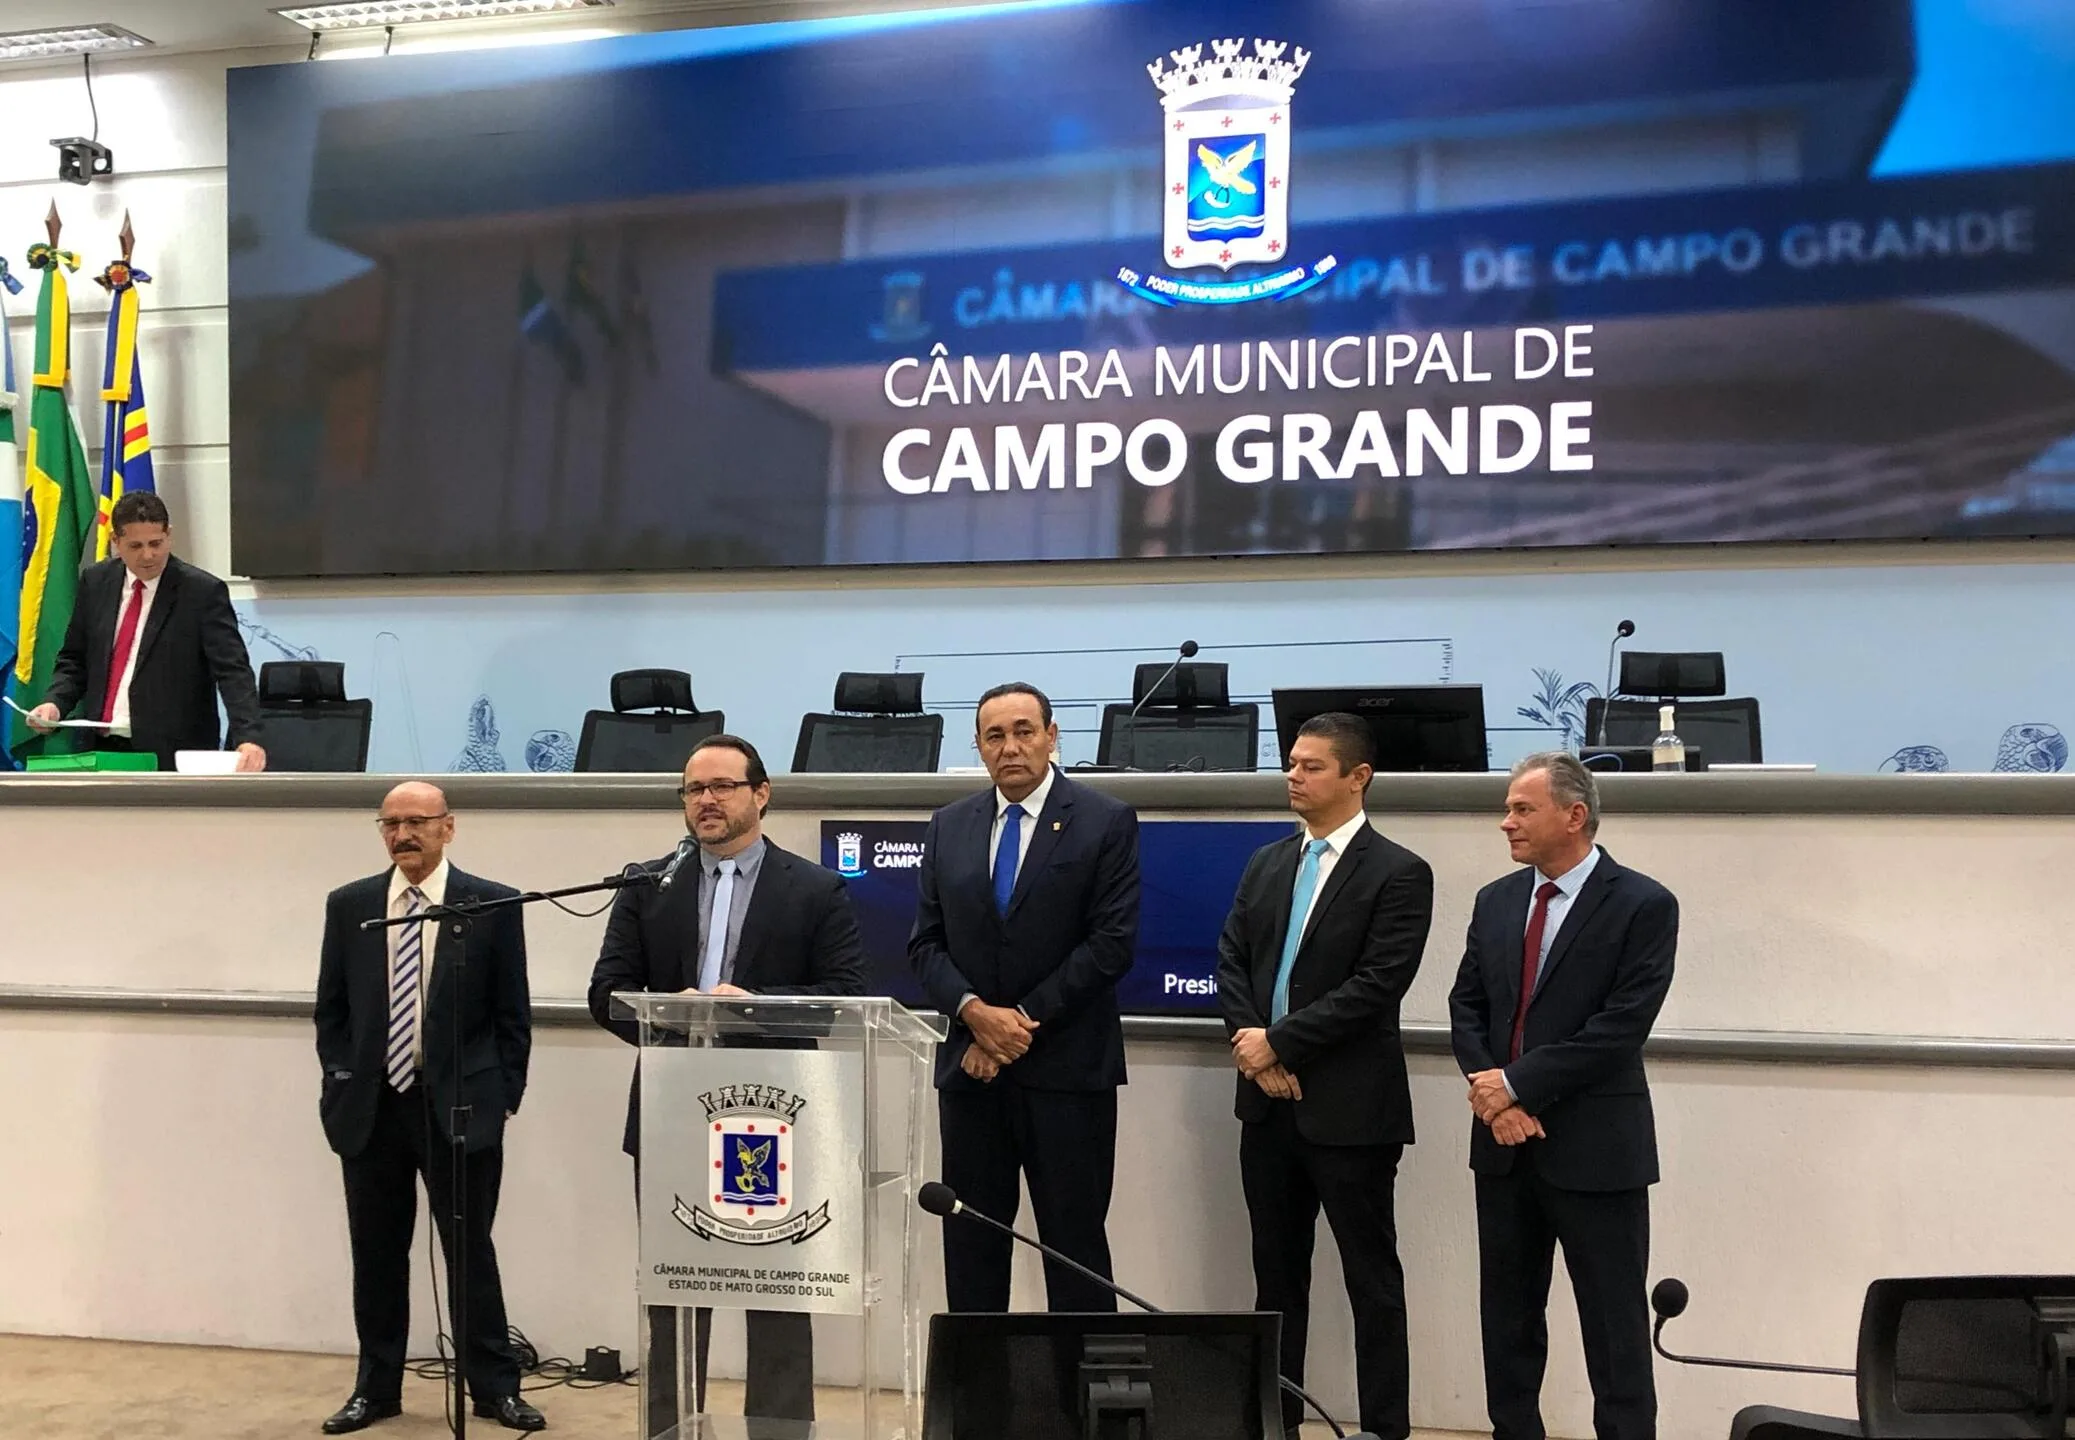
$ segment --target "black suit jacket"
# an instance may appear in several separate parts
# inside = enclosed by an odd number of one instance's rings
[[[1522,1108],[1542,1122],[1548,1139],[1531,1141],[1538,1173],[1557,1187],[1588,1191],[1636,1190],[1659,1179],[1654,1121],[1642,1050],[1672,982],[1678,931],[1678,904],[1666,887],[1603,852],[1552,942],[1526,1015],[1521,1058],[1506,1066],[1524,959],[1524,937],[1538,872],[1525,869],[1486,886],[1476,898],[1463,961],[1450,999],[1453,1051],[1465,1074],[1503,1067]],[[1518,1152],[1498,1144],[1486,1126],[1473,1120],[1471,1168],[1481,1174],[1510,1172]]]
[[[1337,1145],[1413,1143],[1413,1115],[1398,1010],[1420,964],[1432,918],[1433,876],[1425,860],[1363,825],[1352,838],[1317,895],[1291,971],[1288,1014],[1272,1026],[1267,1017],[1292,913],[1293,889],[1307,836],[1301,832],[1257,850],[1244,874],[1219,942],[1218,993],[1229,1036],[1241,1029],[1263,1027],[1279,1061],[1297,1075],[1304,1092],[1294,1112],[1299,1135],[1315,1143]],[[1273,1103],[1259,1085],[1240,1076],[1234,1113],[1244,1122],[1265,1121]]]
[[[458,1098],[470,1107],[465,1146],[472,1153],[500,1144],[507,1112],[517,1112],[525,1089],[530,1052],[531,1016],[523,920],[517,906],[484,913],[470,921],[451,918],[438,921],[422,1027],[424,1080],[443,1134]],[[359,1155],[369,1141],[385,1076],[389,1009],[389,930],[361,930],[361,922],[386,916],[391,871],[342,886],[328,895],[315,1010],[318,1054],[324,1075],[319,1109],[330,1145],[343,1157]],[[444,900],[449,904],[513,896],[515,890],[450,867]],[[455,1005],[460,1006],[461,1052],[453,1050]],[[464,975],[457,997],[457,961]]]
[[[133,749],[156,752],[162,768],[171,770],[177,749],[215,750],[227,742],[218,720],[217,698],[220,693],[229,720],[228,747],[259,739],[260,715],[252,669],[224,581],[175,557],[169,557],[135,652],[130,690]],[[45,699],[66,716],[99,719],[105,702],[114,640],[128,588],[128,572],[113,556],[83,571],[73,612]]]
[[[1112,1088],[1127,1081],[1115,985],[1133,964],[1141,899],[1135,812],[1128,805],[1057,773],[1030,840],[1005,916],[995,911],[990,843],[997,793],[992,787],[937,810],[926,829],[916,918],[908,954],[932,1007],[952,1017],[967,992],[992,1005],[1019,1007],[1039,1026],[1025,1055],[1002,1070],[999,1080],[1041,1090],[1088,1091]],[[959,1065],[973,1034],[956,1021],[938,1055],[937,1087],[982,1089]]]
[[[768,839],[739,935],[732,982],[745,990],[772,995],[861,995],[867,988],[861,935],[843,880],[823,867],[780,848]],[[630,1044],[639,1045],[639,1023],[611,1013],[611,996],[616,992],[676,993],[696,986],[703,946],[697,863],[683,867],[669,890],[643,885],[623,889],[617,894],[588,988],[588,1004],[596,1022]],[[639,1072],[636,1068],[622,1140],[626,1154],[639,1154]],[[661,873],[671,856],[644,863],[649,872]]]

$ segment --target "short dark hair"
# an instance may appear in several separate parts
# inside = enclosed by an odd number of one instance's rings
[[[149,491],[131,491],[124,494],[115,502],[110,514],[110,534],[118,537],[125,526],[134,523],[153,524],[170,528],[169,512],[164,502],[156,493]]]
[[[1373,732],[1363,720],[1348,712],[1323,712],[1304,721],[1298,729],[1297,738],[1311,736],[1325,739],[1339,762],[1341,774],[1346,775],[1359,765],[1374,766],[1376,754]]]
[[[988,703],[1006,696],[1018,694],[1031,696],[1037,701],[1043,724],[1049,727],[1053,722],[1053,711],[1048,697],[1036,687],[1026,682],[1013,681],[994,686],[985,692],[980,698],[975,710],[975,724],[977,732],[980,713]]]
[[[752,743],[743,738],[723,733],[706,737],[697,743],[691,752],[692,756],[711,748],[727,748],[740,753],[746,760],[746,780],[753,786],[761,786],[769,783],[768,773],[759,753]]]

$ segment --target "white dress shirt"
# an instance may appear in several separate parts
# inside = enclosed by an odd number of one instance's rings
[[[1300,840],[1299,875],[1302,870],[1302,849],[1318,839],[1323,839],[1328,848],[1319,855],[1317,881],[1308,900],[1304,915],[1292,915],[1292,925],[1299,936],[1303,936],[1311,914],[1334,868],[1357,832],[1368,824],[1366,812],[1358,810],[1352,818],[1323,837],[1313,837],[1307,828]]]
[[[421,950],[418,992],[418,1020],[413,1059],[414,1067],[422,1070],[427,998],[432,976],[433,956],[438,933],[438,923],[422,921],[418,923]],[[425,908],[444,905],[450,864],[443,856],[437,867],[417,887],[423,895]],[[393,868],[388,893],[387,914],[392,918],[402,915],[407,908],[405,893],[412,885],[399,868]],[[396,926],[390,930],[388,986],[385,993],[393,994],[397,954],[408,926]],[[385,1015],[382,1023],[386,1026],[389,1018]]]
[[[1558,893],[1549,899],[1534,980],[1538,991],[1551,947],[1573,903],[1597,865],[1601,852],[1595,844],[1584,859],[1560,876],[1548,877],[1537,871],[1523,932],[1523,941],[1527,930],[1532,924],[1534,905],[1532,894],[1546,880],[1558,886]]]
[[[1523,927],[1523,940],[1532,923],[1535,907],[1532,895],[1545,881],[1556,884],[1558,893],[1548,901],[1534,979],[1537,992],[1545,975],[1551,948],[1573,903],[1597,865],[1601,852],[1595,843],[1586,857],[1560,876],[1549,877],[1535,870],[1526,920]],[[1518,1100],[1510,1079],[1502,1068],[1501,1077],[1509,1096]]]
[[[1020,801],[1011,802],[997,786],[995,793],[995,815],[990,831],[987,855],[988,872],[991,878],[1006,819],[1006,811],[1011,803],[1019,804],[1025,813],[1019,831],[1019,845],[1016,868],[1019,876],[1036,828],[1035,822],[1043,810],[1055,781],[1056,771],[1048,763],[1044,777],[1035,790]]]
[[[1042,812],[1056,778],[1056,771],[1048,762],[1044,778],[1034,790],[1020,801],[1011,802],[997,786],[995,793],[995,813],[990,832],[987,855],[988,874],[992,877],[995,856],[999,849],[1009,804],[1018,804],[1025,813],[1020,826],[1016,869],[1018,876],[1028,853],[1036,827],[1036,819]],[[968,990],[959,1000],[958,1013],[962,1015],[967,1004],[978,997]]]
[[[127,733],[131,725],[129,692],[148,621],[164,571],[160,575],[144,582],[141,606],[131,649],[120,674],[110,673],[108,684],[114,700],[110,718],[110,729]],[[114,634],[120,634],[122,618],[128,607],[137,578],[124,568]],[[113,657],[114,639],[111,635],[111,661]]]

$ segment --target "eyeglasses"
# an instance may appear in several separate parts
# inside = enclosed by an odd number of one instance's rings
[[[406,829],[417,831],[423,830],[448,817],[451,812],[441,812],[430,816],[378,817],[375,822],[379,831],[385,835],[392,835]]]
[[[709,796],[724,803],[740,790],[752,788],[749,781],[718,780],[713,782],[694,782],[681,785],[676,792],[681,798],[697,800]]]

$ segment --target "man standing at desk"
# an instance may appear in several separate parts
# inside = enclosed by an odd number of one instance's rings
[[[1364,806],[1375,746],[1367,723],[1349,713],[1326,713],[1303,723],[1288,755],[1288,796],[1304,830],[1256,851],[1243,877],[1219,944],[1218,992],[1236,1065],[1241,1177],[1249,1211],[1258,1308],[1283,1315],[1281,1374],[1303,1383],[1315,1223],[1323,1207],[1339,1248],[1353,1316],[1361,1428],[1385,1440],[1409,1436],[1409,1360],[1403,1273],[1396,1247],[1394,1181],[1402,1152],[1415,1136],[1398,1010],[1422,959],[1432,915],[1433,878],[1425,860],[1372,830]],[[1283,1428],[1294,1437],[1303,1418],[1299,1401],[1283,1396]]]
[[[587,992],[595,1021],[630,1044],[640,1043],[637,1022],[611,1013],[614,992],[804,995],[859,995],[866,991],[862,939],[843,881],[831,872],[768,841],[760,826],[771,792],[766,769],[753,744],[733,736],[716,734],[696,745],[679,786],[687,834],[675,853],[646,863],[646,869],[672,883],[624,888],[617,895]],[[815,1416],[812,1317],[804,1313],[747,1311],[746,1415],[753,1435],[804,1435]],[[678,1426],[680,1339],[676,1309],[650,1308],[646,1436],[668,1433]],[[691,1365],[695,1413],[703,1413],[711,1311],[697,1310]],[[623,1148],[640,1167],[639,1068],[624,1121]]]
[[[1450,999],[1453,1051],[1469,1081],[1480,1262],[1480,1304],[1487,1405],[1495,1440],[1544,1440],[1539,1400],[1547,1356],[1546,1306],[1555,1249],[1561,1243],[1579,1314],[1598,1440],[1653,1440],[1657,1419],[1647,1298],[1648,1187],[1659,1179],[1654,1123],[1642,1051],[1672,981],[1678,929],[1678,903],[1666,888],[1598,848],[1599,800],[1595,776],[1566,751],[1531,755],[1514,766],[1502,826],[1518,871],[1487,886],[1476,897],[1460,971]]]
[[[82,573],[73,612],[44,702],[28,713],[27,724],[44,735],[77,706],[81,717],[111,728],[96,740],[99,747],[155,753],[161,770],[172,770],[178,750],[216,750],[225,740],[216,715],[219,693],[229,720],[229,746],[237,751],[239,771],[263,771],[266,758],[258,740],[260,716],[251,666],[224,581],[176,558],[170,551],[170,518],[164,502],[150,491],[122,495],[111,511],[112,555]]]
[[[943,1179],[968,1205],[1007,1223],[1019,1209],[1019,1172],[1029,1186],[1039,1234],[1047,1243],[1107,1278],[1112,1272],[1105,1224],[1114,1175],[1118,1088],[1127,1079],[1115,986],[1134,958],[1140,900],[1136,813],[1124,803],[1069,780],[1052,765],[1059,736],[1048,699],[1032,685],[1011,682],[984,693],[977,710],[977,744],[994,786],[938,810],[927,826],[910,958],[932,1007],[956,1019],[937,1063]],[[954,1312],[1003,1312],[1010,1301],[1011,1240],[974,1222],[946,1223],[943,1233],[948,1308]],[[1047,1300],[1053,1311],[1112,1312],[1117,1302],[1107,1290],[1047,1261]]]

